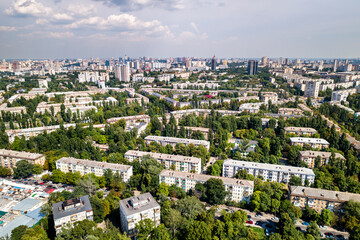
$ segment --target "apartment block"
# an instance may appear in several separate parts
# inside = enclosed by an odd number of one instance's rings
[[[117,122],[121,120],[125,120],[126,124],[127,127],[131,126],[135,126],[137,123],[141,122],[150,123],[150,116],[146,115],[135,115],[133,116],[120,117],[112,118],[107,119],[107,123],[108,123],[112,124]]]
[[[248,201],[253,194],[254,182],[246,180],[241,180],[233,178],[221,177],[202,174],[187,173],[183,172],[167,170],[163,170],[159,175],[159,179],[160,183],[163,182],[169,185],[169,186],[174,184],[182,189],[187,192],[191,189],[195,189],[195,184],[200,183],[205,184],[210,178],[214,178],[219,179],[223,181],[223,185],[228,193],[226,199],[237,202],[244,201],[242,200]]]
[[[76,221],[88,220],[93,221],[93,212],[88,195],[60,202],[52,204],[54,223],[55,229],[57,234],[61,232],[62,227],[63,227],[69,223],[71,227]]]
[[[210,129],[208,128],[198,127],[194,127],[184,126],[184,129],[191,132],[192,133],[198,131],[202,133],[203,133],[205,139],[209,138],[208,137],[208,134]],[[180,130],[182,126],[178,126],[178,131]]]
[[[125,159],[129,160],[131,162],[135,160],[141,161],[143,157],[148,155],[153,158],[157,160],[160,163],[167,169],[169,169],[173,166],[175,166],[175,170],[185,172],[191,172],[200,173],[202,169],[201,164],[201,158],[184,156],[178,155],[174,155],[158,153],[140,151],[128,150],[124,155]]]
[[[210,147],[210,143],[209,141],[199,140],[189,139],[170,137],[154,136],[150,135],[152,136],[148,136],[144,139],[146,144],[148,145],[152,142],[156,142],[163,146],[170,145],[174,147],[175,149],[176,144],[183,144],[187,145],[192,144],[198,147],[201,145],[202,145],[207,149],[211,148]]]
[[[16,163],[19,161],[24,160],[32,164],[35,164],[44,165],[45,161],[45,155],[41,154],[25,152],[13,151],[12,150],[0,149],[0,162],[2,167],[8,168],[12,168],[16,167]]]
[[[150,219],[154,222],[156,226],[160,225],[160,206],[152,196],[150,193],[146,193],[140,195],[121,200],[119,203],[121,227],[122,231],[127,233],[129,236],[133,237],[136,233],[136,224],[141,221],[146,219]]]
[[[237,172],[244,169],[250,174],[256,177],[261,175],[264,180],[274,181],[281,183],[288,183],[293,175],[294,176],[301,178],[303,186],[307,179],[310,185],[314,182],[315,176],[313,170],[306,168],[289,166],[272,164],[260,163],[254,162],[240,161],[229,159],[223,161],[223,177],[234,177]]]
[[[352,200],[359,202],[360,200],[360,194],[356,194],[352,193],[335,191],[313,188],[298,186],[290,186],[289,196],[290,200],[294,205],[303,209],[306,205],[315,210],[319,213],[324,209],[328,209],[334,212],[341,210],[342,205],[346,202]]]
[[[302,110],[295,108],[279,108],[278,112],[279,114],[294,115],[300,115],[304,112]]]
[[[100,162],[89,160],[78,159],[69,157],[64,157],[56,161],[56,168],[60,170],[65,173],[70,172],[78,172],[82,175],[93,173],[97,176],[102,176],[107,168],[113,171],[113,173],[119,173],[123,182],[128,182],[131,176],[133,175],[132,166],[119,164],[110,163],[104,162]]]
[[[270,100],[272,104],[273,104],[277,103],[278,99],[278,94],[274,92],[262,92],[261,95],[261,100],[266,104],[270,103],[269,102]]]
[[[284,128],[285,132],[285,133],[290,134],[295,134],[299,136],[302,135],[312,135],[317,133],[317,131],[313,128],[297,127],[286,127]]]
[[[321,159],[320,166],[327,165],[331,156],[331,152],[312,151],[299,151],[299,159],[307,164],[309,168],[314,168],[317,157],[320,157]],[[337,153],[335,153],[335,158],[338,159],[345,160],[345,159],[341,154]]]
[[[302,147],[305,145],[310,145],[312,148],[317,149],[321,149],[328,148],[330,144],[325,139],[317,138],[309,138],[295,137],[291,137],[290,139],[291,145],[298,145]]]

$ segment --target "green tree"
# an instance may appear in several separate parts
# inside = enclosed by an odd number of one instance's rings
[[[190,219],[194,219],[204,208],[204,206],[199,199],[198,199],[194,196],[189,197],[188,195],[188,197],[178,200],[176,205],[176,209],[181,212],[182,215]]]
[[[327,226],[331,225],[332,221],[334,217],[334,213],[328,209],[323,209],[321,212],[320,218],[320,222],[324,225],[328,225]]]
[[[28,227],[24,225],[21,225],[15,228],[11,231],[11,240],[17,240],[21,239],[23,235],[24,235],[26,230]]]
[[[185,239],[188,240],[211,240],[211,230],[209,225],[202,221],[193,221],[187,228],[187,234]]]
[[[17,178],[25,178],[30,176],[33,172],[34,165],[33,165],[29,163],[25,160],[21,160],[16,163],[16,168],[14,170],[14,177]]]
[[[312,235],[316,240],[320,239],[320,231],[315,221],[310,221],[310,222],[307,228],[306,233]]]
[[[224,186],[223,185],[223,181],[220,179],[210,178],[205,184],[206,189],[205,194],[205,200],[210,204],[214,205],[223,203],[225,199],[227,193]]]
[[[302,181],[301,178],[294,175],[293,175],[290,180],[289,184],[293,186],[300,186],[302,185]]]

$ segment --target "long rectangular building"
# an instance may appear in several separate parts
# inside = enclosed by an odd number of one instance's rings
[[[124,155],[125,159],[129,160],[131,163],[133,160],[137,160],[141,161],[143,157],[148,155],[153,158],[157,160],[160,163],[167,169],[170,169],[173,165],[175,168],[175,170],[185,172],[191,172],[200,173],[202,168],[201,167],[201,158],[193,157],[178,155],[171,155],[169,154],[157,153],[140,151],[128,150]]]
[[[328,148],[330,144],[329,143],[329,142],[324,139],[318,138],[309,138],[295,137],[291,137],[290,139],[291,145],[298,145],[302,147],[305,145],[309,145],[312,147],[310,148],[321,149]]]
[[[41,154],[26,152],[15,151],[3,149],[0,149],[0,162],[2,167],[8,168],[12,168],[16,167],[16,164],[18,161],[25,160],[32,164],[35,164],[44,165],[45,161],[45,155]]]
[[[288,183],[293,175],[301,178],[303,186],[306,180],[311,184],[314,182],[315,176],[313,170],[306,168],[281,165],[262,163],[242,161],[232,160],[233,159],[228,159],[223,161],[223,173],[222,173],[224,177],[234,177],[237,172],[244,169],[250,174],[256,177],[261,175],[264,180],[275,181],[281,183]]]
[[[285,133],[290,134],[295,134],[299,136],[300,135],[312,135],[317,133],[317,131],[313,128],[297,127],[285,127],[285,129],[284,127]]]
[[[150,136],[145,137],[145,142],[148,146],[151,142],[156,142],[163,146],[170,145],[174,147],[175,149],[176,144],[183,144],[187,145],[192,144],[198,147],[201,145],[202,145],[207,149],[209,150],[210,146],[210,142],[208,141],[202,140],[188,139],[171,137],[153,136],[152,135]]]
[[[78,172],[82,175],[93,173],[97,176],[103,176],[106,169],[110,169],[114,173],[118,172],[121,177],[123,182],[128,182],[131,176],[133,175],[132,166],[119,164],[110,163],[104,162],[100,162],[89,160],[79,159],[68,157],[64,157],[56,161],[56,168],[60,170],[65,173],[70,172]]]
[[[294,205],[303,209],[306,205],[315,210],[319,213],[324,209],[328,209],[332,211],[336,211],[340,210],[343,204],[348,201],[353,200],[360,203],[360,194],[356,194],[347,192],[343,192],[327,190],[315,188],[306,187],[298,186],[290,186],[289,196],[290,200]]]
[[[200,174],[188,173],[176,171],[167,170],[163,170],[159,175],[159,179],[160,183],[163,182],[169,185],[175,185],[182,188],[186,192],[191,189],[195,189],[196,184],[200,183],[204,184],[211,178],[221,179],[225,188],[228,193],[227,200],[238,202],[245,200],[246,201],[250,200],[253,193],[254,185],[254,181],[242,180],[231,178],[223,177]]]
[[[309,168],[314,168],[317,157],[320,157],[321,160],[320,165],[321,166],[328,164],[331,154],[331,152],[312,151],[299,151],[299,159],[307,164]],[[335,153],[335,159],[338,159],[345,160],[345,159],[341,154],[337,153]]]

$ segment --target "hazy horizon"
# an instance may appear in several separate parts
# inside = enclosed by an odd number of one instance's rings
[[[183,56],[205,58],[209,58],[215,54],[219,58],[260,58],[264,56],[272,58],[330,59],[337,58],[360,58],[360,31],[358,27],[360,2],[355,0],[342,1],[334,0],[224,0],[220,1],[198,0],[65,0],[2,0],[0,4],[0,50],[2,59],[62,59],[115,58],[126,55],[133,58],[145,56],[159,58]]]

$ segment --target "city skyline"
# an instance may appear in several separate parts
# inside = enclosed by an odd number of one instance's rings
[[[255,1],[245,0],[225,0],[218,2],[199,0],[194,1],[186,0],[129,1],[111,0],[79,0],[75,2],[67,0],[6,0],[0,2],[0,37],[2,58],[10,59],[89,58],[108,58],[127,55],[133,57],[150,56],[154,57],[189,56],[210,58],[214,53],[219,58],[237,57],[246,58],[260,58],[260,56],[298,58],[358,58],[360,54],[359,31],[356,25],[360,20],[357,10],[360,6],[360,1],[348,0],[348,4],[341,4],[336,0],[324,0],[312,1],[308,0],[294,1],[274,0],[270,1],[260,0]]]

